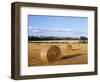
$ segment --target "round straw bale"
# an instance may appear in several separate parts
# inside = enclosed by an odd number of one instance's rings
[[[58,46],[54,45],[50,45],[52,46],[46,46],[42,49],[41,54],[41,58],[42,62],[46,64],[49,63],[53,62],[57,60],[61,57],[61,50]]]
[[[67,50],[72,50],[72,48],[73,48],[71,44],[68,44],[67,46]]]

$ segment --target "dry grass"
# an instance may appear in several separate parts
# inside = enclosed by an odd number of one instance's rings
[[[31,42],[28,43],[28,48],[29,46],[28,51],[28,66],[36,66],[51,65],[66,65],[71,64],[69,65],[74,64],[87,64],[88,63],[87,60],[88,55],[87,52],[87,44],[84,44],[74,43],[74,41],[72,42],[68,44],[67,43],[65,44],[61,43],[63,44],[59,43],[61,44],[58,43],[54,44],[42,43],[42,44]],[[56,46],[60,47],[62,54],[60,59],[56,61],[51,63],[52,62],[45,64],[43,64],[41,58],[40,59],[40,54],[42,49],[46,47],[43,46],[50,46],[51,45],[58,45]],[[68,48],[68,45],[70,44],[70,48]]]

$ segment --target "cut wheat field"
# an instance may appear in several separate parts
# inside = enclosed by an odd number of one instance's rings
[[[79,42],[75,40],[76,41],[72,40],[74,41],[71,40],[67,41],[60,41],[56,40],[58,41],[46,41],[46,42],[44,41],[36,43],[35,41],[33,42],[28,42],[28,66],[38,66],[53,65],[66,65],[81,64],[87,64],[88,62],[88,55],[87,51],[88,53],[88,48],[86,47],[88,47],[87,43],[79,43]],[[59,58],[58,60],[57,58],[57,60],[53,62],[43,63],[42,61],[46,59],[44,57],[44,59],[42,58],[41,60],[41,55],[43,48],[44,50],[46,49],[50,46],[53,46],[54,45],[60,48],[61,52],[61,54]],[[54,42],[56,43],[51,43]],[[55,52],[50,52],[53,53]]]

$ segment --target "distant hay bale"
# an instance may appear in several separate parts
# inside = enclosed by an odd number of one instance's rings
[[[80,42],[78,42],[78,46],[80,46]]]
[[[50,46],[45,46],[41,51],[41,59],[44,64],[51,63],[59,59],[60,59],[61,55],[61,50],[58,46],[54,45]]]
[[[72,50],[72,48],[73,48],[71,44],[68,44],[67,46],[67,50]]]

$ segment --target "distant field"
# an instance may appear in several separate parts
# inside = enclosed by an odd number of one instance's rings
[[[85,64],[89,63],[87,61],[88,56],[87,51],[87,46],[89,46],[85,43],[86,44],[82,43],[78,43],[80,42],[77,40],[55,40],[53,41],[29,41],[28,44],[28,66],[37,66],[52,65],[62,65],[77,64]],[[58,46],[61,50],[62,53],[60,59],[56,61],[47,63],[46,64],[42,63],[43,58],[41,61],[41,51],[44,49],[48,48],[50,46],[54,45]],[[72,46],[71,47],[71,49],[68,49],[68,45]]]
[[[43,43],[41,42],[52,42],[50,43],[55,42],[59,42],[57,43],[61,42],[64,43],[62,42],[67,42],[71,43],[75,42],[79,42],[79,40],[49,40],[45,41],[47,40],[43,40],[41,41],[29,41],[29,43],[36,43],[34,42],[38,43],[37,42]]]

